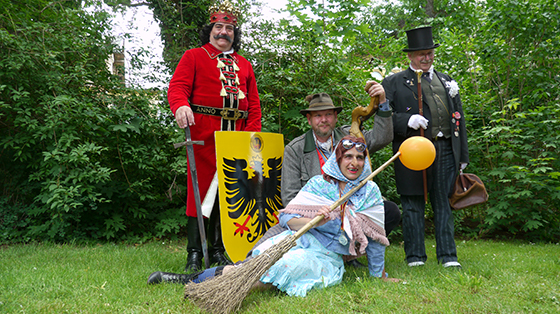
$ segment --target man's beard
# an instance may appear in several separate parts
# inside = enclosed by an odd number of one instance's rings
[[[331,135],[333,130],[334,129],[329,126],[331,125],[319,125],[314,131],[316,135],[317,136],[322,137],[326,137]],[[322,127],[323,126],[327,126],[329,127],[328,131],[321,131],[320,127]]]

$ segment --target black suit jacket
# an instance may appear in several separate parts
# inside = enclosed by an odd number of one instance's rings
[[[416,130],[408,127],[408,121],[411,115],[419,113],[417,89],[417,74],[409,68],[408,69],[387,77],[382,82],[387,97],[393,110],[393,125],[394,129],[393,152],[396,153],[399,149],[403,141],[412,136],[420,136],[420,129]],[[449,120],[451,128],[451,134],[453,153],[455,159],[456,169],[459,169],[459,162],[468,163],[469,159],[468,152],[467,135],[465,125],[465,120],[459,93],[452,98],[449,93],[449,88],[446,83],[452,81],[449,75],[435,71],[434,72],[446,88],[450,115]],[[422,171],[414,171],[407,168],[397,159],[394,164],[397,188],[397,193],[404,195],[423,195]],[[430,121],[432,116],[428,105],[424,100],[423,105],[424,117]],[[432,132],[430,126],[424,131],[425,135],[428,139],[433,140],[431,136]],[[427,169],[428,177],[428,187],[432,185],[430,173],[431,167]],[[455,118],[457,112],[460,116],[459,120]]]

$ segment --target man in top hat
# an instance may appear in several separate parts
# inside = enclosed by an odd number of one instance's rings
[[[216,161],[214,131],[261,131],[261,107],[255,77],[252,66],[246,59],[237,53],[240,47],[241,33],[238,27],[239,11],[227,0],[221,4],[210,7],[210,23],[203,28],[200,33],[202,47],[187,50],[180,61],[170,82],[168,93],[168,100],[180,129],[190,125],[192,141],[204,141],[204,145],[194,145],[195,161],[197,167],[199,191],[202,201],[206,197],[215,200],[211,216],[206,222],[208,227],[206,231],[210,264],[226,265],[230,263],[224,255],[225,251],[221,236],[219,205],[215,195],[206,195],[216,170]],[[186,213],[188,217],[187,234],[188,239],[186,272],[199,270],[202,266],[202,248],[192,183],[189,178]]]
[[[281,187],[282,200],[285,207],[292,200],[303,186],[314,176],[322,174],[322,167],[342,137],[349,134],[350,126],[336,127],[338,115],[341,111],[342,107],[334,105],[330,96],[326,93],[317,93],[306,97],[309,107],[300,111],[306,117],[311,129],[302,135],[294,139],[285,147],[283,161]],[[368,92],[371,97],[379,96],[380,105],[374,120],[373,130],[368,130],[363,132],[370,155],[388,145],[392,140],[393,134],[391,117],[392,113],[388,103],[385,98],[384,88],[377,82],[373,82]],[[385,200],[385,225],[386,235],[400,223],[400,212],[396,204]],[[364,266],[356,260],[346,263],[352,266],[359,267]]]
[[[434,163],[426,170],[427,182],[427,190],[434,215],[437,260],[445,267],[460,267],[457,258],[457,253],[454,237],[454,221],[448,198],[452,191],[452,187],[460,166],[463,170],[469,162],[465,120],[457,83],[448,75],[434,70],[435,49],[440,45],[433,43],[431,27],[423,27],[406,31],[409,47],[403,50],[410,61],[410,68],[385,78],[382,83],[393,111],[393,121],[394,131],[393,150],[396,154],[403,141],[412,136],[421,136],[420,128],[424,129],[424,136],[433,141],[436,149],[436,157]],[[424,242],[424,212],[426,203],[424,193],[423,172],[408,169],[397,159],[394,164],[396,183],[403,211],[402,218],[406,261],[410,267],[424,265],[427,259]],[[418,84],[422,86],[423,114],[419,111]],[[422,70],[423,74],[418,83],[416,70]]]

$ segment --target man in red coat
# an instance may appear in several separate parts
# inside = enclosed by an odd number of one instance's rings
[[[172,111],[180,128],[186,128],[187,122],[190,127],[192,140],[204,141],[204,145],[194,145],[195,161],[197,168],[200,197],[203,201],[207,196],[211,201],[216,196],[207,192],[216,171],[216,159],[214,131],[261,131],[261,107],[254,72],[251,64],[236,52],[239,48],[241,33],[237,25],[238,9],[234,9],[230,2],[226,0],[219,6],[215,5],[210,8],[210,24],[205,26],[200,33],[202,47],[188,50],[183,55],[170,82],[168,93],[168,100]],[[202,266],[202,246],[197,221],[197,214],[192,182],[189,177],[186,213],[188,217],[188,242],[187,247],[188,257],[185,272],[198,271]],[[207,227],[206,231],[210,264],[224,265],[231,263],[224,255],[225,250],[222,242],[218,201],[216,197],[211,216],[205,220]]]

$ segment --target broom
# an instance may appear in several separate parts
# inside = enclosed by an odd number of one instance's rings
[[[263,253],[240,265],[220,276],[215,277],[201,283],[196,284],[191,282],[185,286],[185,299],[187,298],[200,308],[210,313],[230,313],[239,309],[243,301],[248,294],[255,283],[265,274],[267,270],[279,260],[283,255],[296,245],[296,240],[312,228],[324,218],[324,215],[319,215],[314,218],[294,234],[287,237],[277,244],[270,247]],[[334,203],[330,207],[331,211],[339,206],[358,190],[396,159],[401,153],[399,151],[391,158]]]

